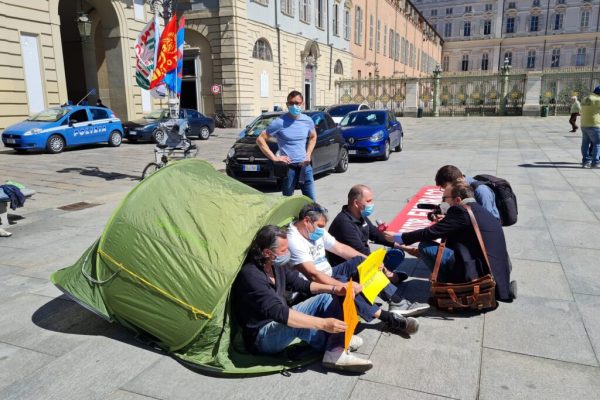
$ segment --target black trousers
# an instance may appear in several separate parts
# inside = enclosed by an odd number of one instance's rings
[[[573,132],[574,130],[575,132],[578,128],[577,123],[576,125],[577,117],[581,114],[577,113],[572,113],[570,119],[569,118],[569,123],[571,124]]]

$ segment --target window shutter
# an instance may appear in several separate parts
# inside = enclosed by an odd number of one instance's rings
[[[307,9],[306,21],[310,23],[311,21],[311,8],[312,10],[311,4],[311,0],[306,0],[307,4],[306,11]]]
[[[531,24],[531,15],[527,16],[526,20],[525,31],[528,32],[529,32]]]

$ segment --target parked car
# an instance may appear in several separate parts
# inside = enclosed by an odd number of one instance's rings
[[[392,148],[399,153],[403,148],[403,130],[401,124],[396,119],[392,112],[388,110],[365,110],[351,112],[341,121],[340,126],[345,140],[347,144],[350,157],[378,157],[382,160],[386,160],[389,158]]]
[[[281,183],[282,178],[276,176],[274,163],[265,157],[256,144],[256,139],[265,128],[276,118],[284,114],[283,112],[263,113],[245,128],[244,135],[237,140],[228,152],[226,160],[226,171],[229,176],[246,183]],[[317,142],[312,155],[313,170],[315,175],[332,170],[339,173],[345,172],[348,167],[348,151],[340,129],[333,121],[330,115],[321,111],[309,111],[304,113],[311,117],[315,123],[317,135]],[[274,154],[278,149],[276,139],[270,138],[268,143]]]
[[[140,119],[127,122],[123,124],[125,131],[125,137],[131,142],[135,142],[139,140],[150,140],[156,143],[162,141],[164,133],[158,129],[159,123],[166,121],[171,117],[168,109],[159,109],[151,112],[145,115]],[[186,118],[190,128],[189,137],[197,137],[202,140],[207,140],[215,128],[215,123],[213,119],[205,116],[201,113],[195,110],[189,109],[180,109],[180,118]]]
[[[333,105],[324,110],[329,113],[336,124],[339,124],[344,117],[349,113],[353,111],[366,110],[371,109],[367,104],[361,103],[363,104],[343,104]]]
[[[6,147],[12,148],[19,152],[30,150],[45,150],[50,153],[61,153],[65,147],[96,143],[106,142],[113,147],[117,147],[121,145],[123,134],[123,127],[121,122],[111,110],[106,108],[90,106],[65,106],[63,107],[51,107],[31,116],[26,120],[10,126],[5,129],[2,134],[2,141]]]

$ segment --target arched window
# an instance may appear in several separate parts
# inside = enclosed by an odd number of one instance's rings
[[[266,61],[272,61],[272,53],[271,48],[269,44],[266,40],[261,38],[256,41],[254,46],[253,51],[252,57],[258,59]]]
[[[335,64],[334,69],[334,73],[342,75],[343,73],[343,65],[341,61],[341,60],[338,59]]]
[[[469,69],[469,58],[468,54],[464,54],[462,57],[461,64],[461,71],[468,71]]]
[[[489,66],[489,57],[488,53],[484,53],[482,54],[481,65],[481,70],[487,71]]]
[[[512,51],[506,51],[504,55],[504,58],[503,62],[506,62],[509,63],[507,64],[512,66]]]

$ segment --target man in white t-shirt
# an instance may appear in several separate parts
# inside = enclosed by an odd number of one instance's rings
[[[390,311],[385,311],[375,305],[371,305],[360,292],[363,287],[358,283],[358,274],[357,267],[367,257],[351,247],[339,242],[324,229],[327,223],[327,210],[316,203],[312,203],[303,207],[297,220],[288,227],[288,244],[291,255],[290,263],[308,280],[323,284],[331,285],[331,293],[341,296],[345,294],[346,283],[352,276],[353,280],[353,288],[356,294],[355,303],[359,315],[368,322],[375,318],[382,320],[391,328],[407,334],[417,333],[419,324],[415,318],[402,316],[394,311],[394,303],[390,302]],[[326,251],[336,254],[347,261],[332,267],[327,260]]]

